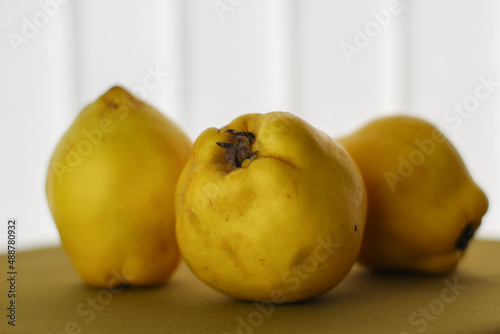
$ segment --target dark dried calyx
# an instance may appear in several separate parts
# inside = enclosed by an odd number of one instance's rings
[[[237,168],[241,167],[241,163],[245,160],[253,157],[258,152],[251,152],[251,146],[255,140],[255,135],[250,132],[243,132],[237,131],[233,129],[230,129],[225,132],[232,134],[232,142],[217,142],[216,144],[226,150],[224,157],[227,161]]]
[[[475,231],[473,223],[468,223],[462,231],[455,244],[455,247],[460,250],[465,250],[473,236]]]

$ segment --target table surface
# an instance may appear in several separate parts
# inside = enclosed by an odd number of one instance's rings
[[[167,284],[152,288],[133,288],[112,292],[86,286],[78,276],[64,250],[60,248],[50,248],[17,253],[16,299],[16,328],[7,324],[8,283],[5,277],[0,285],[0,307],[2,311],[0,333],[317,333],[475,333],[500,333],[500,242],[475,240],[455,272],[444,276],[374,273],[356,264],[346,278],[328,293],[307,302],[287,305],[258,305],[231,299],[201,283],[183,263]],[[7,278],[7,256],[0,256],[0,262]]]

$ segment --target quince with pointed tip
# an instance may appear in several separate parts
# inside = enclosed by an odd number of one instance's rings
[[[82,279],[92,286],[105,287],[121,285],[155,285],[165,282],[174,271],[179,261],[180,256],[175,237],[174,191],[177,180],[191,149],[191,142],[180,129],[154,108],[136,98],[121,87],[114,87],[82,111],[57,145],[52,157],[47,175],[46,189],[49,206],[60,234],[62,243]]]

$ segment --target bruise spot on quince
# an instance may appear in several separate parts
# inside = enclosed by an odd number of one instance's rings
[[[219,245],[220,249],[224,252],[224,254],[228,256],[233,262],[235,264],[239,267],[241,266],[241,269],[244,270],[243,262],[239,256],[237,248],[234,241],[230,238],[221,238]],[[238,240],[240,238],[234,237]]]
[[[296,273],[296,272],[300,271],[304,264],[308,259],[310,257],[310,253],[308,248],[304,248],[297,252],[297,254],[295,258],[292,263],[291,267],[290,267],[292,272]]]
[[[257,154],[257,151],[253,152],[251,150],[251,146],[255,141],[255,135],[251,132],[242,132],[232,129],[230,129],[225,132],[232,134],[232,142],[217,142],[216,144],[226,150],[224,157],[227,161],[237,168],[240,168],[243,161],[251,158]]]

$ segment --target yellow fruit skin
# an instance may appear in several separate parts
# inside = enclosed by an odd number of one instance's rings
[[[466,225],[472,222],[474,232],[478,227],[488,207],[487,197],[479,187],[474,183],[457,151],[438,129],[428,122],[410,116],[394,116],[373,121],[356,132],[338,141],[350,154],[356,162],[364,178],[368,199],[368,209],[366,227],[359,261],[373,268],[398,269],[434,273],[446,273],[453,270],[465,252],[454,246]]]
[[[193,272],[204,282],[227,295],[244,300],[283,302],[300,301],[328,291],[348,273],[359,252],[366,210],[366,197],[361,177],[352,159],[335,141],[292,114],[279,112],[266,114],[250,114],[241,116],[222,129],[209,128],[198,137],[194,144],[192,153],[179,179],[176,192],[177,236],[182,255]],[[216,142],[229,142],[232,136],[224,131],[228,129],[252,132],[257,137],[250,150],[258,152],[254,159],[244,161],[241,168],[234,167],[224,159],[225,150],[217,146]],[[327,252],[319,240],[338,244]]]
[[[92,286],[103,287],[117,286],[123,283],[138,286],[164,283],[175,269],[179,261],[180,255],[175,237],[174,191],[178,177],[189,155],[191,143],[181,130],[152,107],[137,99],[120,87],[114,87],[83,110],[57,145],[48,169],[46,187],[48,202],[64,247],[71,258],[76,269],[85,282]],[[103,136],[100,140],[96,130],[100,131]],[[82,159],[76,160],[75,153]]]

